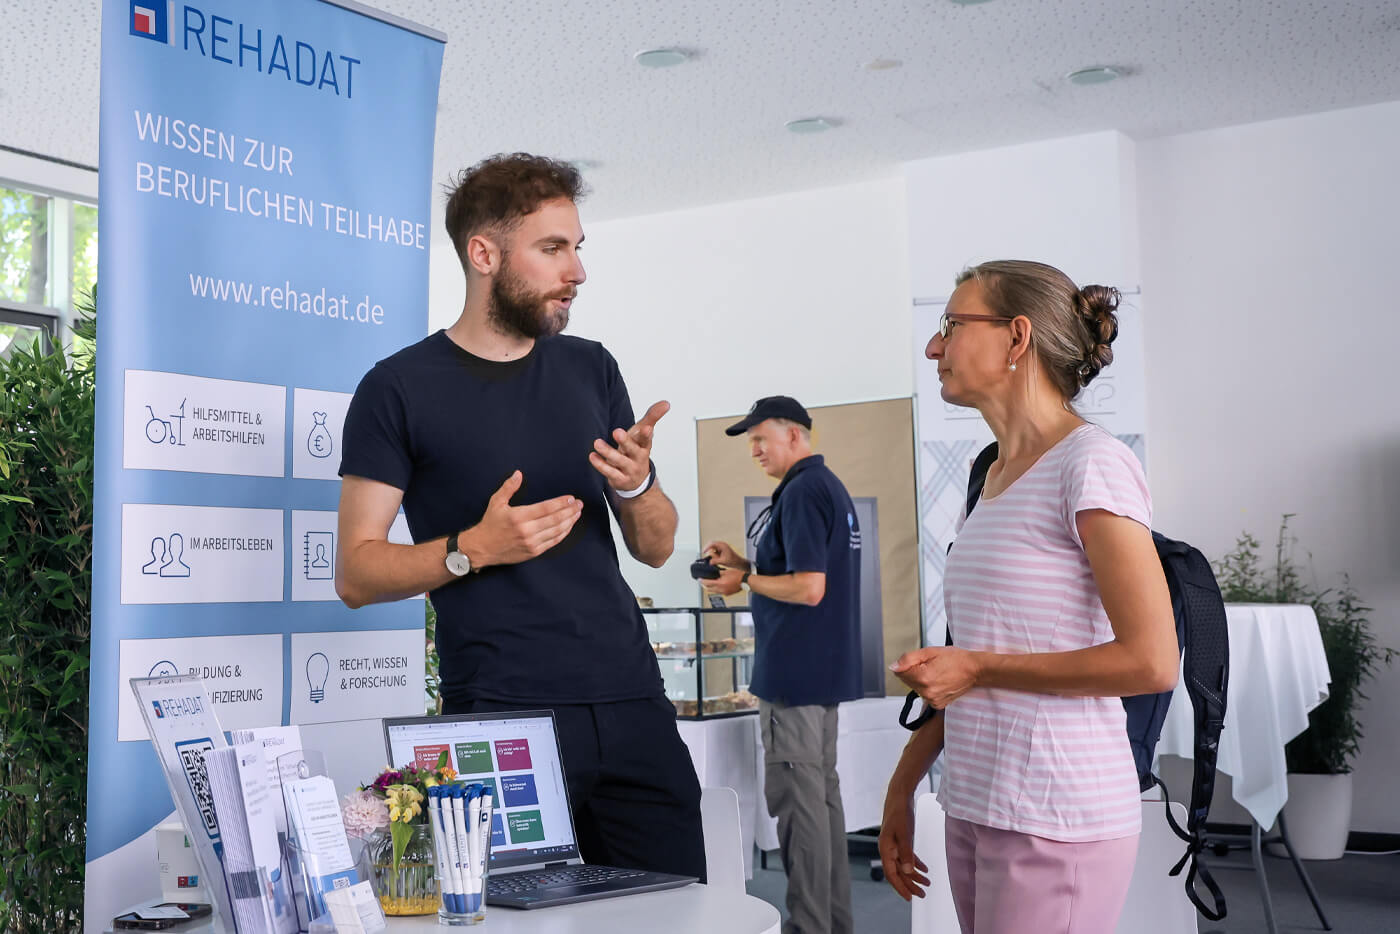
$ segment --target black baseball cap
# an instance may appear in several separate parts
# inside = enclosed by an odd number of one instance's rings
[[[752,407],[747,415],[740,421],[726,428],[726,435],[736,436],[744,433],[754,426],[767,419],[785,419],[797,423],[810,430],[812,422],[807,410],[792,397],[779,395],[761,398]]]

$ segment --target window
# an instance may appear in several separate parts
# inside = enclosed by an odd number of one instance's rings
[[[83,300],[95,286],[97,271],[97,207],[92,204],[0,184],[0,355],[7,355],[21,342],[26,344],[35,339],[71,344],[75,300]]]

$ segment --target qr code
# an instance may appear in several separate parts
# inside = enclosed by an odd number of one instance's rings
[[[340,889],[349,888],[352,884],[351,879],[347,876],[339,876],[334,879],[332,883],[332,889]]]
[[[177,753],[205,829],[211,839],[218,840],[219,836],[218,825],[204,757],[215,748],[209,738],[204,738],[176,743]]]

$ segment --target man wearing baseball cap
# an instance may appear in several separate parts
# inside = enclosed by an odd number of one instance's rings
[[[749,690],[760,699],[760,725],[765,754],[765,796],[769,810],[778,820],[779,841],[788,878],[786,934],[849,934],[852,930],[850,875],[836,761],[837,704],[862,697],[859,619],[860,533],[850,495],[820,455],[812,454],[809,413],[788,395],[759,398],[746,417],[726,429],[728,436],[747,434],[752,455],[766,474],[779,480],[771,504],[748,531],[756,552],[751,564],[726,541],[708,543],[704,550],[723,571],[718,579],[702,582],[706,591],[728,596],[746,587],[755,628],[755,662]]]

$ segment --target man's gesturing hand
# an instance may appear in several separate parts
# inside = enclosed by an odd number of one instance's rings
[[[612,489],[628,493],[642,486],[650,473],[650,456],[656,423],[670,410],[669,402],[659,401],[651,406],[644,415],[630,430],[614,429],[611,436],[615,446],[600,438],[594,441],[594,451],[589,454],[590,463],[608,482]]]
[[[583,509],[583,502],[575,496],[561,496],[530,505],[512,506],[510,500],[523,484],[523,474],[516,469],[491,497],[480,523],[466,534],[480,550],[480,561],[473,555],[473,565],[478,567],[496,564],[511,564],[520,563],[542,554],[562,541],[572,529]]]

